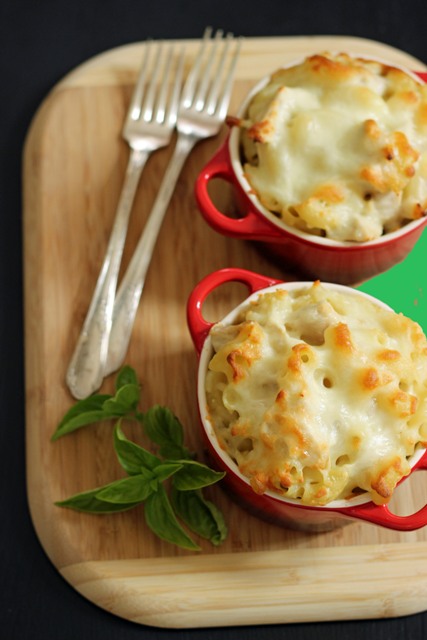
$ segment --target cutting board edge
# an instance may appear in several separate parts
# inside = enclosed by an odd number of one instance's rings
[[[73,564],[60,569],[61,576],[84,597],[109,612],[136,623],[165,628],[197,628],[217,626],[219,619],[224,626],[300,623],[400,617],[423,612],[426,608],[427,584],[427,559],[422,567],[419,562],[419,546],[411,543],[378,545],[365,545],[324,550],[303,549],[298,560],[294,550],[250,552],[212,557],[208,555],[176,559],[168,566],[168,557],[147,560],[133,559],[104,562],[89,562]],[[375,574],[379,577],[366,584],[361,577],[368,564],[375,567]],[[411,582],[402,585],[401,578],[406,577],[409,568],[417,570]],[[316,582],[306,579],[313,569],[312,562],[316,566]],[[331,569],[335,564],[338,575],[331,581]],[[359,574],[355,580],[354,563],[358,568]],[[419,594],[417,599],[413,598],[415,590]],[[236,593],[240,594],[236,608]],[[427,553],[427,542],[422,545]],[[233,566],[237,558],[240,565]],[[178,582],[180,589],[173,589]]]

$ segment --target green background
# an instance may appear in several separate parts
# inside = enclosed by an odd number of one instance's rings
[[[427,231],[425,231],[405,260],[384,273],[364,283],[357,288],[383,301],[396,311],[402,313],[420,324],[427,335],[427,284],[426,280],[427,272]]]

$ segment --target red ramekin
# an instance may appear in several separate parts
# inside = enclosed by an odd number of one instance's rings
[[[209,457],[216,468],[227,473],[223,482],[238,503],[265,520],[294,529],[314,531],[326,531],[354,520],[362,520],[394,530],[411,531],[427,525],[427,504],[411,515],[399,516],[391,512],[386,505],[375,505],[367,492],[347,500],[336,500],[324,506],[306,506],[294,499],[288,499],[269,491],[261,495],[256,494],[251,487],[248,479],[239,470],[236,464],[220,446],[208,417],[205,389],[205,380],[208,364],[213,354],[210,335],[210,330],[214,323],[205,320],[202,313],[202,307],[208,295],[224,283],[239,282],[247,286],[250,292],[250,296],[220,321],[225,324],[231,323],[252,298],[256,298],[261,291],[282,288],[290,289],[304,287],[313,283],[303,282],[286,283],[239,268],[227,268],[215,272],[205,277],[193,290],[187,303],[187,317],[189,329],[199,358],[198,381],[198,403],[203,437]],[[427,449],[419,449],[410,462],[412,471],[427,470]],[[384,303],[360,291],[339,284],[321,283],[326,287],[330,287],[369,299],[380,306],[388,308]]]
[[[427,223],[427,216],[410,222],[400,229],[386,234],[375,240],[358,243],[354,242],[344,242],[318,237],[291,227],[287,225],[262,205],[247,181],[240,157],[240,128],[233,127],[223,145],[201,171],[195,182],[195,197],[201,213],[210,226],[223,235],[258,242],[273,259],[309,278],[345,284],[356,284],[385,271],[403,260],[413,248]],[[220,179],[232,185],[239,217],[231,217],[217,208],[209,194],[209,182]],[[251,98],[270,80],[265,77],[248,95],[239,112],[238,117],[244,116]],[[422,82],[427,82],[427,73],[421,72],[416,74],[408,72]]]

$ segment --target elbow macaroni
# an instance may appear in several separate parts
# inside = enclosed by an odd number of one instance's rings
[[[317,282],[300,290],[264,292],[250,303],[232,326],[216,325],[210,330],[214,353],[209,364],[205,386],[209,418],[221,447],[232,457],[257,494],[269,490],[308,505],[324,505],[336,499],[349,498],[366,491],[376,504],[388,503],[396,484],[411,470],[408,460],[419,446],[427,446],[427,341],[418,324],[403,316],[378,306],[369,300],[329,289]]]
[[[274,213],[286,224],[308,233],[340,241],[365,242],[400,228],[408,222],[426,215],[427,205],[427,87],[402,70],[373,61],[352,58],[345,54],[336,55],[325,54],[311,56],[299,65],[275,71],[267,84],[251,100],[245,117],[237,122],[242,130],[241,138],[244,173],[261,204]]]

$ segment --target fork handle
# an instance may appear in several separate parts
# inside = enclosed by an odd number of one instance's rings
[[[78,399],[85,398],[98,389],[102,383],[108,350],[108,341],[111,328],[115,294],[122,255],[127,232],[129,218],[141,173],[149,155],[147,151],[131,149],[123,185],[109,242],[102,266],[88,311],[66,375],[66,382],[73,396]]]
[[[107,360],[104,372],[104,377],[115,371],[123,364],[127,351],[137,310],[144,286],[147,273],[161,226],[178,178],[185,161],[188,155],[197,141],[197,137],[179,133],[177,139],[173,154],[167,168],[161,185],[147,221],[127,270],[118,289],[114,305],[113,320],[110,335]]]

